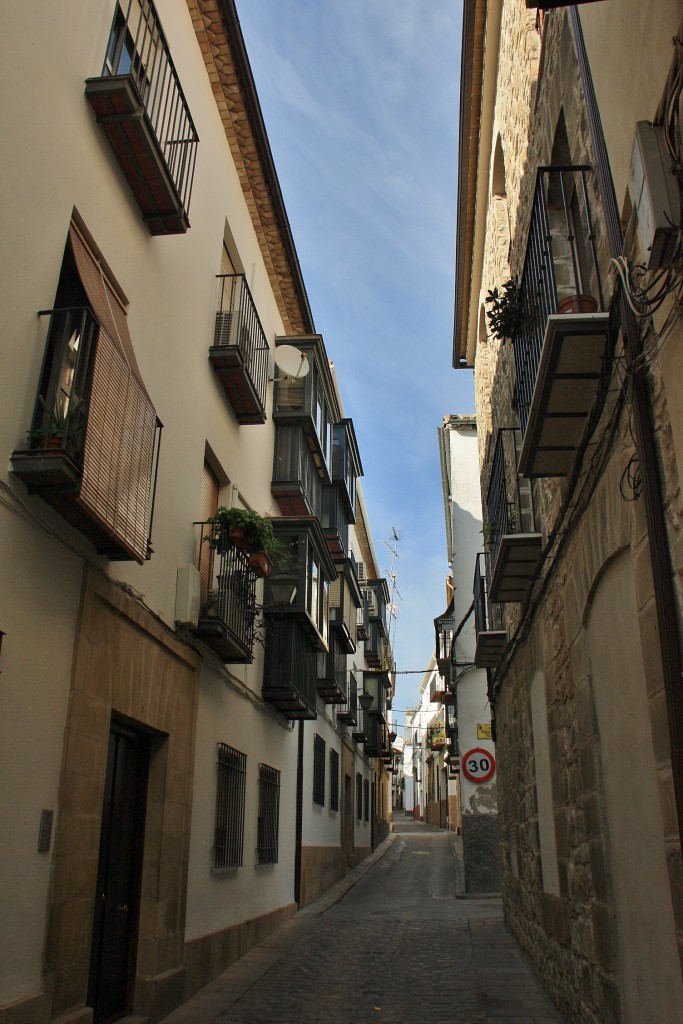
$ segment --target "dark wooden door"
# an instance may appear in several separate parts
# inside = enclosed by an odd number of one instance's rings
[[[121,725],[112,725],[108,753],[100,841],[99,860],[88,997],[88,1004],[94,1008],[94,1022],[116,1020],[128,1013],[133,981],[138,922],[145,804],[149,757],[149,737]]]

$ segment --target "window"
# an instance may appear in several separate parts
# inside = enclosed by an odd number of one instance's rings
[[[278,861],[279,804],[280,794],[280,771],[264,764],[259,764],[258,800],[257,849],[257,860],[259,864],[272,864]]]
[[[53,309],[50,314],[44,362],[30,435],[30,448],[13,453],[13,470],[34,493],[39,493],[96,545],[99,552],[120,559],[134,559],[141,563],[148,557],[155,452],[158,436],[158,421],[138,368],[129,331],[124,300],[95,245],[74,221],[70,226]]]
[[[317,733],[314,737],[313,779],[313,802],[323,806],[325,802],[325,742]]]
[[[361,821],[363,817],[363,778],[361,774],[357,772],[356,777],[356,816],[357,820]]]
[[[213,867],[218,869],[240,867],[243,861],[244,822],[246,777],[246,755],[222,743],[218,744],[216,803],[213,861]]]
[[[331,748],[329,757],[330,779],[330,809],[334,811],[339,810],[339,753],[335,750]]]
[[[369,780],[365,779],[364,782],[364,815],[363,815],[365,822],[369,821],[370,788]]]

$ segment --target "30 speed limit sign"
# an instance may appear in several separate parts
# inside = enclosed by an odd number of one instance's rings
[[[473,783],[482,783],[488,781],[493,775],[495,771],[495,761],[493,755],[488,751],[482,748],[473,748],[465,753],[461,760],[461,769],[466,778]]]

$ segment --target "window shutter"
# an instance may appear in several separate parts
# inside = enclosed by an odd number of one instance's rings
[[[101,327],[99,334],[90,395],[81,487],[78,503],[138,561],[143,562],[147,555],[148,525],[156,420],[155,412],[144,389],[133,375],[130,367],[121,350]]]

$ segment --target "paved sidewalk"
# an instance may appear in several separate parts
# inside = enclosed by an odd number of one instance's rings
[[[394,831],[367,860],[313,904],[302,911],[169,1016],[162,1024],[363,1024],[370,1021],[403,1024],[562,1024],[563,1020],[548,999],[502,917],[502,903],[496,896],[479,899],[456,898],[458,842],[454,834],[399,818]]]

